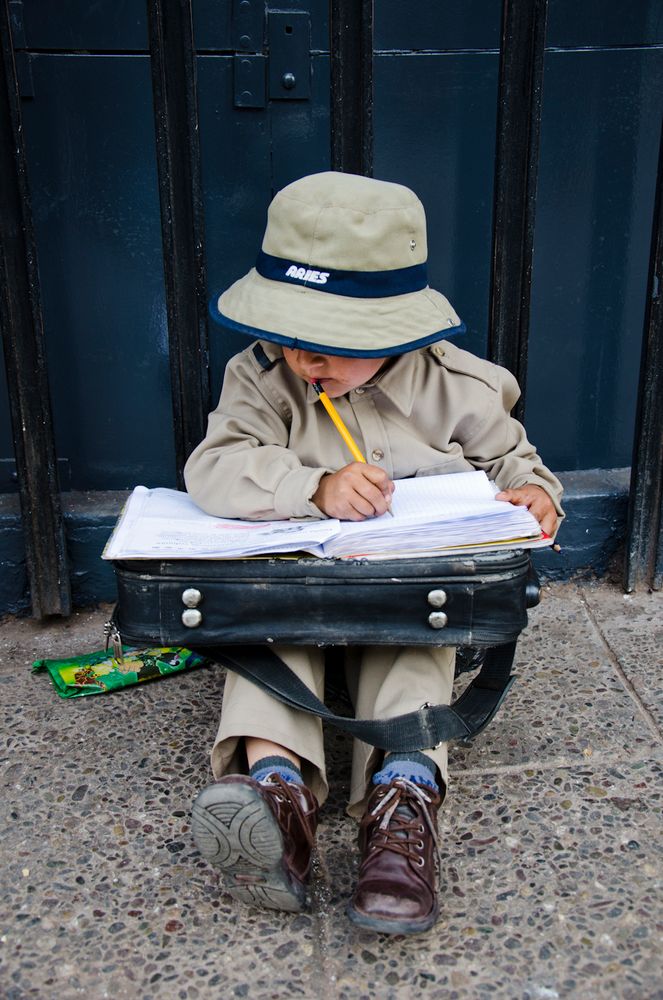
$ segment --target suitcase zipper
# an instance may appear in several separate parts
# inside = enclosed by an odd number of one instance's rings
[[[121,636],[115,622],[112,618],[104,623],[105,647],[105,651],[107,652],[110,644],[112,647],[112,656],[118,663],[123,663],[124,659]]]

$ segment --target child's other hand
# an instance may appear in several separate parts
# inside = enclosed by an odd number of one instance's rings
[[[558,515],[551,499],[544,489],[534,484],[527,484],[518,488],[501,491],[496,495],[496,499],[509,502],[517,506],[526,506],[541,525],[542,530],[553,537],[558,527]]]
[[[384,514],[389,507],[394,485],[384,470],[376,466],[358,462],[353,462],[336,472],[324,475],[320,481],[318,488],[311,498],[314,504],[328,516],[345,520],[359,521]]]

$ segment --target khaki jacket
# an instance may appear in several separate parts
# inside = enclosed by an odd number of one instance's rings
[[[534,483],[549,493],[561,517],[562,484],[542,463],[520,423],[509,415],[520,394],[515,378],[506,370],[443,341],[398,357],[370,382],[333,402],[369,463],[382,467],[392,479],[482,469],[503,489]],[[326,516],[310,501],[322,476],[348,464],[352,458],[312,388],[289,369],[278,345],[260,340],[232,358],[227,367],[219,404],[209,418],[207,435],[188,460],[184,472],[188,493],[204,511],[218,516],[257,519]]]

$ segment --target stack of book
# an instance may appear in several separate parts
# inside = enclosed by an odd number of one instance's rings
[[[324,558],[349,559],[383,559],[437,554],[443,555],[500,548],[535,548],[553,543],[527,509],[494,499],[498,489],[481,470],[453,474],[397,480],[391,506],[392,514],[357,522],[326,519],[255,521],[219,518],[203,513],[186,493],[164,488],[148,489],[140,485],[134,489],[103,552],[104,560],[152,559],[218,559],[301,552]]]

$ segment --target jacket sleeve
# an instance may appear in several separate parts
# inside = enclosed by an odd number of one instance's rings
[[[468,436],[461,441],[465,457],[475,468],[482,469],[496,482],[500,489],[511,489],[530,484],[541,486],[550,497],[559,516],[564,517],[561,502],[563,488],[560,482],[545,465],[528,439],[524,427],[509,414],[521,394],[516,380],[508,370],[495,366],[498,376],[496,389],[485,387],[485,405],[479,422],[466,429]]]
[[[184,471],[185,485],[193,500],[206,512],[217,516],[261,520],[327,516],[310,501],[321,478],[329,469],[304,467],[294,452],[289,449],[289,420],[285,407],[262,392],[259,385],[260,373],[253,371],[245,352],[232,359],[226,370],[219,404],[209,417],[207,434],[188,459]]]

